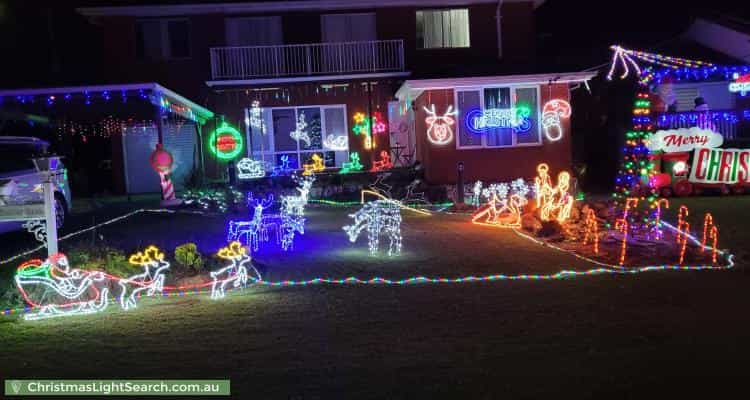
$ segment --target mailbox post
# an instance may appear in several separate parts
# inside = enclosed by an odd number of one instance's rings
[[[37,158],[33,160],[41,178],[44,203],[44,213],[46,229],[46,237],[48,256],[52,256],[58,252],[57,224],[56,219],[56,213],[54,193],[54,185],[55,179],[60,172],[60,158],[52,155],[51,157]]]
[[[457,180],[457,202],[460,206],[464,204],[464,180],[463,182],[464,163],[460,161],[457,166],[458,179]]]

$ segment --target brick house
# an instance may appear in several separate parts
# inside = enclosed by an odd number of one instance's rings
[[[291,1],[199,3],[78,8],[79,12],[97,26],[107,46],[104,65],[112,65],[113,81],[158,81],[224,116],[206,124],[201,140],[208,149],[219,144],[206,142],[211,130],[225,122],[242,133],[241,155],[264,160],[271,169],[284,157],[296,169],[316,154],[324,156],[327,167],[339,167],[356,151],[367,169],[386,150],[403,166],[419,160],[425,167],[427,180],[436,183],[454,182],[456,162],[465,162],[467,179],[506,179],[533,175],[535,163],[549,162],[554,169],[571,167],[570,117],[544,113],[548,100],[569,100],[570,87],[590,79],[594,73],[536,73],[534,10],[543,2],[538,0],[341,0]],[[452,108],[451,139],[428,140],[432,128],[426,121],[432,106],[438,115]],[[217,176],[223,169],[222,160],[210,156],[217,151],[204,151],[207,174]],[[289,135],[304,132],[300,140]],[[436,129],[445,129],[438,118]]]

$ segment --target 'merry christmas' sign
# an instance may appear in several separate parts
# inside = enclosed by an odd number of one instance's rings
[[[750,182],[750,149],[714,149],[702,148],[696,150],[693,156],[693,161],[690,179],[691,182],[705,183],[722,183],[729,184]]]
[[[662,151],[666,153],[685,152],[700,148],[715,148],[723,145],[723,139],[722,135],[707,129],[703,129],[698,127],[686,128],[664,130],[660,130],[656,132],[648,139],[647,146],[651,151]]]

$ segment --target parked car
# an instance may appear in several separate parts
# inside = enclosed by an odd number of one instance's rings
[[[48,155],[49,143],[40,139],[31,137],[0,137],[0,207],[7,204],[19,204],[43,202],[41,187],[41,180],[32,158]],[[55,204],[58,228],[64,224],[71,202],[71,195],[67,178],[67,172],[61,163],[62,172],[58,177],[55,183]],[[22,229],[23,222],[0,222],[0,233]]]

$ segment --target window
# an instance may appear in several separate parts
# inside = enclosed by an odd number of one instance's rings
[[[488,87],[479,89],[469,89],[456,91],[456,104],[458,109],[457,138],[457,149],[512,147],[542,144],[541,133],[539,122],[539,106],[538,87]]]
[[[321,25],[323,42],[344,42],[367,41],[376,40],[376,26],[375,22],[376,18],[374,13],[365,13],[361,14],[329,14],[321,16]]]
[[[421,10],[416,12],[417,38],[417,48],[422,49],[445,48],[463,48],[470,47],[469,20],[469,16],[468,9],[451,9],[447,10]]]
[[[165,19],[161,20],[142,20],[136,22],[136,55],[138,59],[149,60],[157,60],[189,58],[191,54],[190,49],[190,27],[188,19]]]
[[[289,167],[295,169],[301,169],[303,164],[309,162],[313,154],[318,154],[324,157],[326,167],[337,167],[348,160],[348,148],[343,150],[327,148],[324,144],[324,139],[329,136],[333,139],[341,136],[348,137],[345,105],[332,105],[330,106],[313,106],[261,108],[259,119],[252,118],[253,124],[248,123],[248,133],[252,158],[262,159],[266,162],[269,169],[282,164],[282,157],[287,157]],[[291,135],[300,121],[304,121],[305,127],[303,131],[309,141],[301,139],[296,141]],[[249,117],[253,111],[252,108],[247,110]]]
[[[230,18],[226,19],[226,42],[228,46],[262,46],[279,45],[283,43],[282,32],[281,17],[277,16],[272,16],[268,17],[252,17]]]

